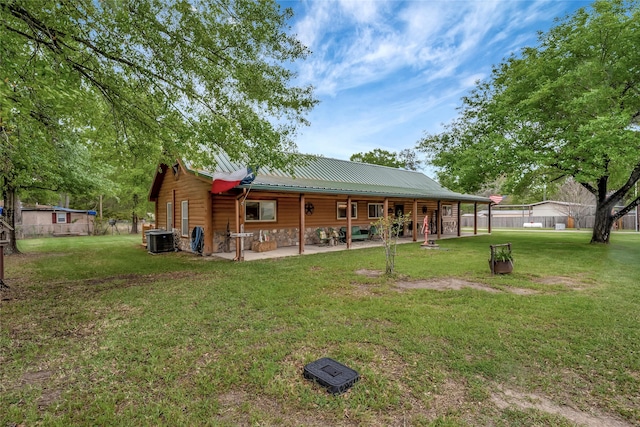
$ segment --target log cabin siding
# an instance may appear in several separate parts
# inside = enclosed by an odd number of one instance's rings
[[[372,195],[377,193],[379,187],[371,187],[368,194],[335,194],[335,188],[325,193],[304,193],[287,190],[286,186],[270,189],[245,187],[232,189],[224,194],[211,194],[211,177],[188,169],[180,162],[173,168],[163,165],[158,168],[149,198],[156,203],[156,228],[166,228],[168,202],[172,203],[174,229],[181,230],[182,214],[181,209],[183,200],[189,202],[189,230],[196,226],[204,227],[205,244],[204,253],[227,252],[234,249],[238,241],[230,235],[241,229],[254,235],[243,240],[247,248],[252,241],[264,236],[277,241],[278,246],[292,246],[319,243],[317,230],[337,230],[350,224],[367,230],[378,218],[369,218],[369,204],[374,203],[382,205],[384,215],[397,213],[402,206],[402,211],[410,220],[404,231],[405,236],[413,236],[414,240],[421,239],[422,226],[426,210],[429,220],[431,234],[460,234],[458,208],[460,202],[456,199],[431,199],[414,196]],[[245,221],[244,200],[251,201],[276,201],[276,217],[274,221]],[[357,216],[350,220],[338,217],[338,203],[345,203],[349,200],[357,205]],[[179,237],[181,248],[189,249],[190,234]],[[313,205],[313,212],[308,212],[304,205]],[[177,174],[172,171],[177,167]]]
[[[258,240],[261,232],[270,233],[272,237],[280,233],[286,236],[278,241],[279,246],[285,245],[296,245],[299,231],[301,206],[300,205],[300,194],[294,193],[289,194],[252,191],[247,195],[246,201],[276,201],[276,221],[244,221],[244,205],[240,205],[239,215],[244,224],[244,231],[254,233],[253,238],[248,238],[247,242]],[[337,218],[337,206],[339,202],[346,203],[348,197],[337,195],[327,195],[323,196],[305,195],[304,204],[313,204],[313,212],[305,215],[305,244],[317,244],[316,229],[339,229],[347,226],[347,218]],[[237,195],[214,195],[211,200],[212,206],[212,224],[214,236],[213,252],[233,251],[235,247],[235,239],[228,239],[227,230],[233,233],[235,229],[235,201],[237,196],[244,201],[244,195]],[[353,198],[352,202],[357,204],[357,217],[352,219],[352,226],[358,226],[367,230],[377,219],[368,217],[369,204],[375,203],[384,204],[384,198]],[[423,207],[426,207],[430,222],[431,233],[437,233],[437,221],[434,215],[438,207],[437,200],[418,200],[417,205],[417,234],[421,235],[424,218]],[[414,199],[389,200],[388,208],[393,214],[397,207],[403,206],[404,215],[413,217]],[[451,217],[443,217],[440,226],[440,230],[452,233],[450,221],[457,219],[457,202],[446,202],[441,202],[441,206],[451,205]],[[413,221],[404,229],[404,235],[410,235],[413,230]],[[305,212],[304,206],[301,212]]]
[[[169,168],[158,178],[162,180],[156,201],[157,205],[156,227],[160,229],[167,229],[167,203],[172,203],[173,219],[173,228],[181,238],[177,245],[182,249],[186,249],[190,242],[190,234],[194,227],[198,226],[209,229],[206,218],[209,200],[209,194],[210,184],[198,178],[181,168],[176,174]],[[181,236],[182,216],[182,201],[188,201],[188,234]]]

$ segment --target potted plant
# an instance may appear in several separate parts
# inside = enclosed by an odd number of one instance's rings
[[[489,260],[491,269],[493,274],[507,274],[512,272],[513,268],[513,257],[510,248],[502,247],[501,249],[494,252],[491,260]]]

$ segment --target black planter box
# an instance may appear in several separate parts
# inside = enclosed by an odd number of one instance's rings
[[[322,358],[308,364],[304,368],[304,377],[315,381],[327,388],[330,393],[335,394],[343,393],[359,380],[359,374],[355,371],[336,361],[330,358]]]

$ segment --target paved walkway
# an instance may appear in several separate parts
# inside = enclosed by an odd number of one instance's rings
[[[256,252],[249,250],[245,250],[244,255],[244,260],[249,261],[296,256],[300,255],[298,246],[280,247],[272,251],[260,252]],[[305,245],[303,255],[322,253],[348,250],[346,244],[342,243],[334,246],[324,245]],[[368,241],[353,242],[350,250],[354,250],[375,247],[382,247],[382,242],[379,240]],[[215,253],[212,256],[233,261],[235,257],[235,251],[227,253]],[[398,244],[414,243],[411,237],[398,238]],[[446,239],[457,238],[457,235],[441,235],[440,240]],[[473,233],[462,233],[462,237],[473,237]],[[422,243],[422,238],[415,243]],[[476,235],[486,235],[486,233],[480,233]]]

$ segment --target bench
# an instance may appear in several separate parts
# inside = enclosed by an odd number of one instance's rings
[[[351,241],[361,241],[369,239],[369,235],[367,230],[361,230],[359,226],[351,226]],[[340,236],[341,240],[346,242],[347,227],[341,227],[340,232]]]

